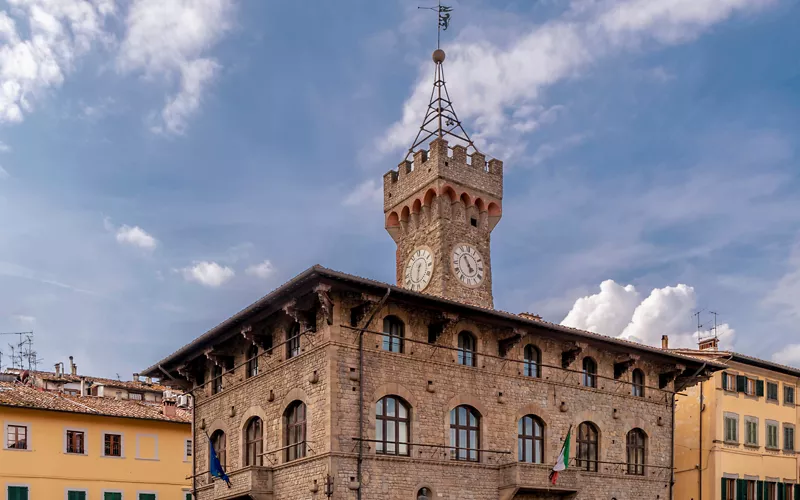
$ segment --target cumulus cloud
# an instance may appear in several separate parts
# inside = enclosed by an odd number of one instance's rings
[[[600,283],[600,292],[596,294],[578,298],[561,324],[575,328],[586,330],[607,335],[616,336],[623,330],[630,321],[634,311],[641,301],[638,293],[633,285],[622,286],[610,279]]]
[[[116,231],[116,239],[119,243],[133,245],[148,250],[154,249],[157,245],[157,240],[152,236],[138,226],[132,226],[123,225]]]
[[[501,45],[482,38],[475,38],[476,33],[487,33],[486,29],[472,30],[447,48],[447,80],[453,82],[449,89],[460,117],[476,125],[475,139],[493,140],[493,147],[513,150],[522,135],[535,127],[536,117],[514,117],[514,111],[524,106],[535,108],[543,90],[553,84],[576,76],[602,59],[621,53],[638,50],[653,45],[675,45],[696,37],[715,24],[729,18],[737,13],[753,11],[775,3],[771,0],[602,0],[587,2],[573,2],[572,7],[561,18],[536,26]],[[421,67],[419,80],[403,108],[402,118],[388,128],[381,142],[382,153],[393,152],[407,146],[422,120],[430,93],[430,61]]]
[[[107,45],[114,37],[104,30],[104,20],[115,12],[114,3],[108,0],[10,0],[11,10],[0,10],[0,123],[23,121],[25,113],[32,111],[34,100],[50,89],[60,87],[80,56],[84,55],[96,43]]]
[[[373,205],[379,204],[383,198],[383,186],[373,179],[370,179],[358,185],[343,201],[343,205],[348,206]]]
[[[201,104],[204,90],[216,74],[220,66],[216,60],[206,54],[229,29],[233,8],[232,0],[134,0],[126,19],[127,33],[122,43],[118,61],[118,69],[123,72],[139,72],[149,79],[179,79],[178,89],[172,96],[168,97],[160,115],[160,124],[153,126],[153,131],[163,131],[174,134],[185,133],[188,119],[197,112]]]
[[[190,281],[194,281],[208,287],[218,287],[233,278],[235,274],[234,270],[226,266],[222,266],[215,262],[200,261],[193,263],[192,266],[186,267],[180,270],[185,280]]]
[[[275,270],[273,264],[268,260],[266,260],[261,263],[249,266],[245,271],[246,274],[260,278],[265,279],[269,277],[273,274]]]
[[[800,368],[800,344],[789,344],[779,352],[775,353],[772,357],[773,361],[787,365],[792,365]]]
[[[707,336],[710,332],[697,332],[691,325],[692,313],[696,310],[697,302],[696,293],[693,287],[683,284],[654,289],[643,301],[632,285],[623,286],[612,280],[607,280],[601,283],[599,294],[578,298],[572,308],[562,322],[563,325],[627,339],[654,346],[660,346],[662,334],[670,337],[670,347],[681,347],[696,348],[698,339],[701,335]],[[727,323],[717,326],[717,334],[720,339],[720,347],[726,349],[732,346],[736,332]]]

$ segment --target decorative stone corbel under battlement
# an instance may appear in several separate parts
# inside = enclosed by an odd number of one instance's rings
[[[313,333],[316,332],[316,315],[314,310],[300,307],[298,299],[293,299],[283,306],[283,311],[301,326],[301,331]]]
[[[659,373],[659,389],[665,389],[670,383],[674,381],[685,371],[686,367],[683,365],[675,365],[666,371]]]
[[[448,335],[452,333],[455,326],[458,322],[460,318],[457,314],[445,312],[442,312],[439,318],[431,321],[428,326],[428,342],[432,344],[436,343],[443,334],[447,333]]]
[[[526,333],[524,330],[517,328],[513,328],[510,335],[506,337],[499,340],[499,352],[501,357],[505,357],[515,346],[519,344],[521,340]]]
[[[617,357],[614,363],[614,378],[618,379],[628,371],[640,358],[640,356],[636,354],[625,354]]]
[[[588,346],[588,344],[581,342],[568,342],[564,344],[562,355],[562,368],[567,369]]]
[[[261,348],[265,350],[269,350],[272,349],[272,344],[271,337],[261,332],[254,332],[252,325],[246,325],[241,329],[241,333],[245,339],[253,345]]]
[[[177,373],[184,379],[190,383],[195,384],[197,380],[191,368],[186,365],[181,365],[176,368]]]
[[[221,353],[213,351],[213,348],[208,348],[204,353],[207,359],[219,367],[225,367],[226,356]]]
[[[361,303],[351,308],[350,324],[355,327],[360,325],[370,310],[383,299],[379,296],[362,293],[361,296]]]

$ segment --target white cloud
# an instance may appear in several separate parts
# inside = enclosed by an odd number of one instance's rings
[[[0,141],[0,153],[8,152],[12,149],[7,144],[2,141]]]
[[[140,72],[148,79],[163,78],[169,80],[179,77],[180,83],[177,92],[167,100],[161,114],[161,124],[154,126],[152,130],[178,134],[185,133],[188,118],[197,112],[201,104],[203,92],[219,68],[217,61],[206,54],[222,37],[229,29],[233,6],[232,0],[134,0],[126,20],[127,32],[122,44],[117,67],[124,72]]]
[[[774,3],[769,0],[651,0],[579,2],[561,18],[538,26],[501,45],[477,36],[492,31],[484,29],[465,30],[465,36],[447,48],[446,72],[450,85],[449,90],[461,119],[475,125],[477,134],[472,139],[493,141],[489,148],[518,149],[521,135],[531,130],[533,124],[529,118],[514,117],[512,112],[522,106],[536,105],[544,88],[577,75],[600,60],[618,53],[640,50],[647,42],[668,45],[680,43],[699,35],[709,27],[730,17],[735,13],[752,11]],[[408,146],[425,113],[431,86],[431,63],[427,60],[421,68],[419,79],[403,108],[402,118],[387,130],[381,143],[381,152],[385,154]]]
[[[154,249],[157,245],[157,240],[152,236],[138,226],[132,226],[122,225],[116,232],[116,239],[119,243],[133,245],[148,250]]]
[[[662,335],[669,335],[670,347],[696,348],[699,335],[691,325],[692,314],[696,308],[696,293],[693,287],[682,284],[653,289],[649,296],[640,302],[640,296],[632,285],[622,286],[610,279],[601,283],[601,291],[597,294],[579,298],[563,321],[563,325],[587,330],[611,336],[615,336],[654,346],[660,346]],[[724,349],[732,347],[736,332],[727,324],[717,326],[717,334],[720,339],[720,347]],[[706,337],[710,332],[702,332]]]
[[[376,205],[383,201],[383,186],[373,179],[370,179],[358,185],[343,201],[343,205],[347,206]]]
[[[268,259],[259,264],[249,266],[246,270],[246,274],[258,277],[258,278],[265,279],[269,277],[273,274],[275,270],[273,265]]]
[[[226,266],[221,266],[215,262],[201,261],[195,262],[192,266],[181,269],[184,278],[188,281],[194,281],[208,287],[218,287],[235,276],[234,270]]]
[[[775,353],[772,357],[773,361],[787,365],[790,365],[800,367],[800,344],[789,344],[780,351]]]
[[[28,315],[15,315],[11,317],[18,323],[25,325],[32,325],[37,322],[36,321],[36,317]]]
[[[600,292],[596,294],[579,298],[575,302],[572,308],[562,322],[563,325],[612,336],[618,335],[630,321],[634,311],[641,301],[638,293],[633,285],[621,286],[611,279],[603,281],[600,285]]]
[[[33,101],[51,89],[59,87],[64,81],[65,77],[73,68],[76,60],[83,55],[96,43],[109,44],[114,37],[103,30],[105,18],[114,13],[114,4],[109,1],[65,0],[10,0],[11,7],[8,11],[0,10],[0,122],[20,122],[33,108]]]

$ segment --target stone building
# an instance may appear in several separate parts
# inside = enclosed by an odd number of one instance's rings
[[[434,56],[437,68],[433,98],[419,136],[399,169],[384,175],[386,228],[397,243],[397,287],[316,266],[307,270],[142,373],[194,391],[194,489],[198,500],[246,498],[269,499],[405,500],[666,499],[671,497],[674,394],[718,366],[693,357],[549,323],[531,314],[514,314],[493,310],[489,235],[501,217],[503,165],[499,160],[486,161],[460,127],[444,87],[443,53]],[[547,478],[569,431],[572,435],[569,467],[553,486]],[[209,441],[213,441],[232,486],[209,477]]]

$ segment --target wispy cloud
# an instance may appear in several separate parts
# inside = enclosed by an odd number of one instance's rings
[[[0,153],[3,153],[11,151],[11,147],[2,141],[0,141]]]
[[[230,28],[233,9],[233,0],[198,0],[193,2],[152,0],[133,0],[126,21],[127,33],[122,43],[117,66],[123,72],[141,72],[146,78],[179,79],[178,91],[168,98],[161,112],[159,122],[152,127],[154,131],[182,135],[186,130],[189,118],[199,110],[205,89],[216,74],[220,66],[218,62],[207,54]]]
[[[262,279],[266,279],[272,276],[275,270],[273,264],[268,260],[261,262],[261,263],[249,266],[246,270],[245,273],[249,275],[257,277]]]
[[[147,250],[153,250],[157,245],[157,240],[152,236],[138,226],[130,226],[124,225],[116,231],[116,238],[117,242],[134,246]]]
[[[365,205],[376,206],[383,200],[383,186],[373,179],[369,179],[361,183],[346,196],[342,203],[346,206],[356,206]]]

